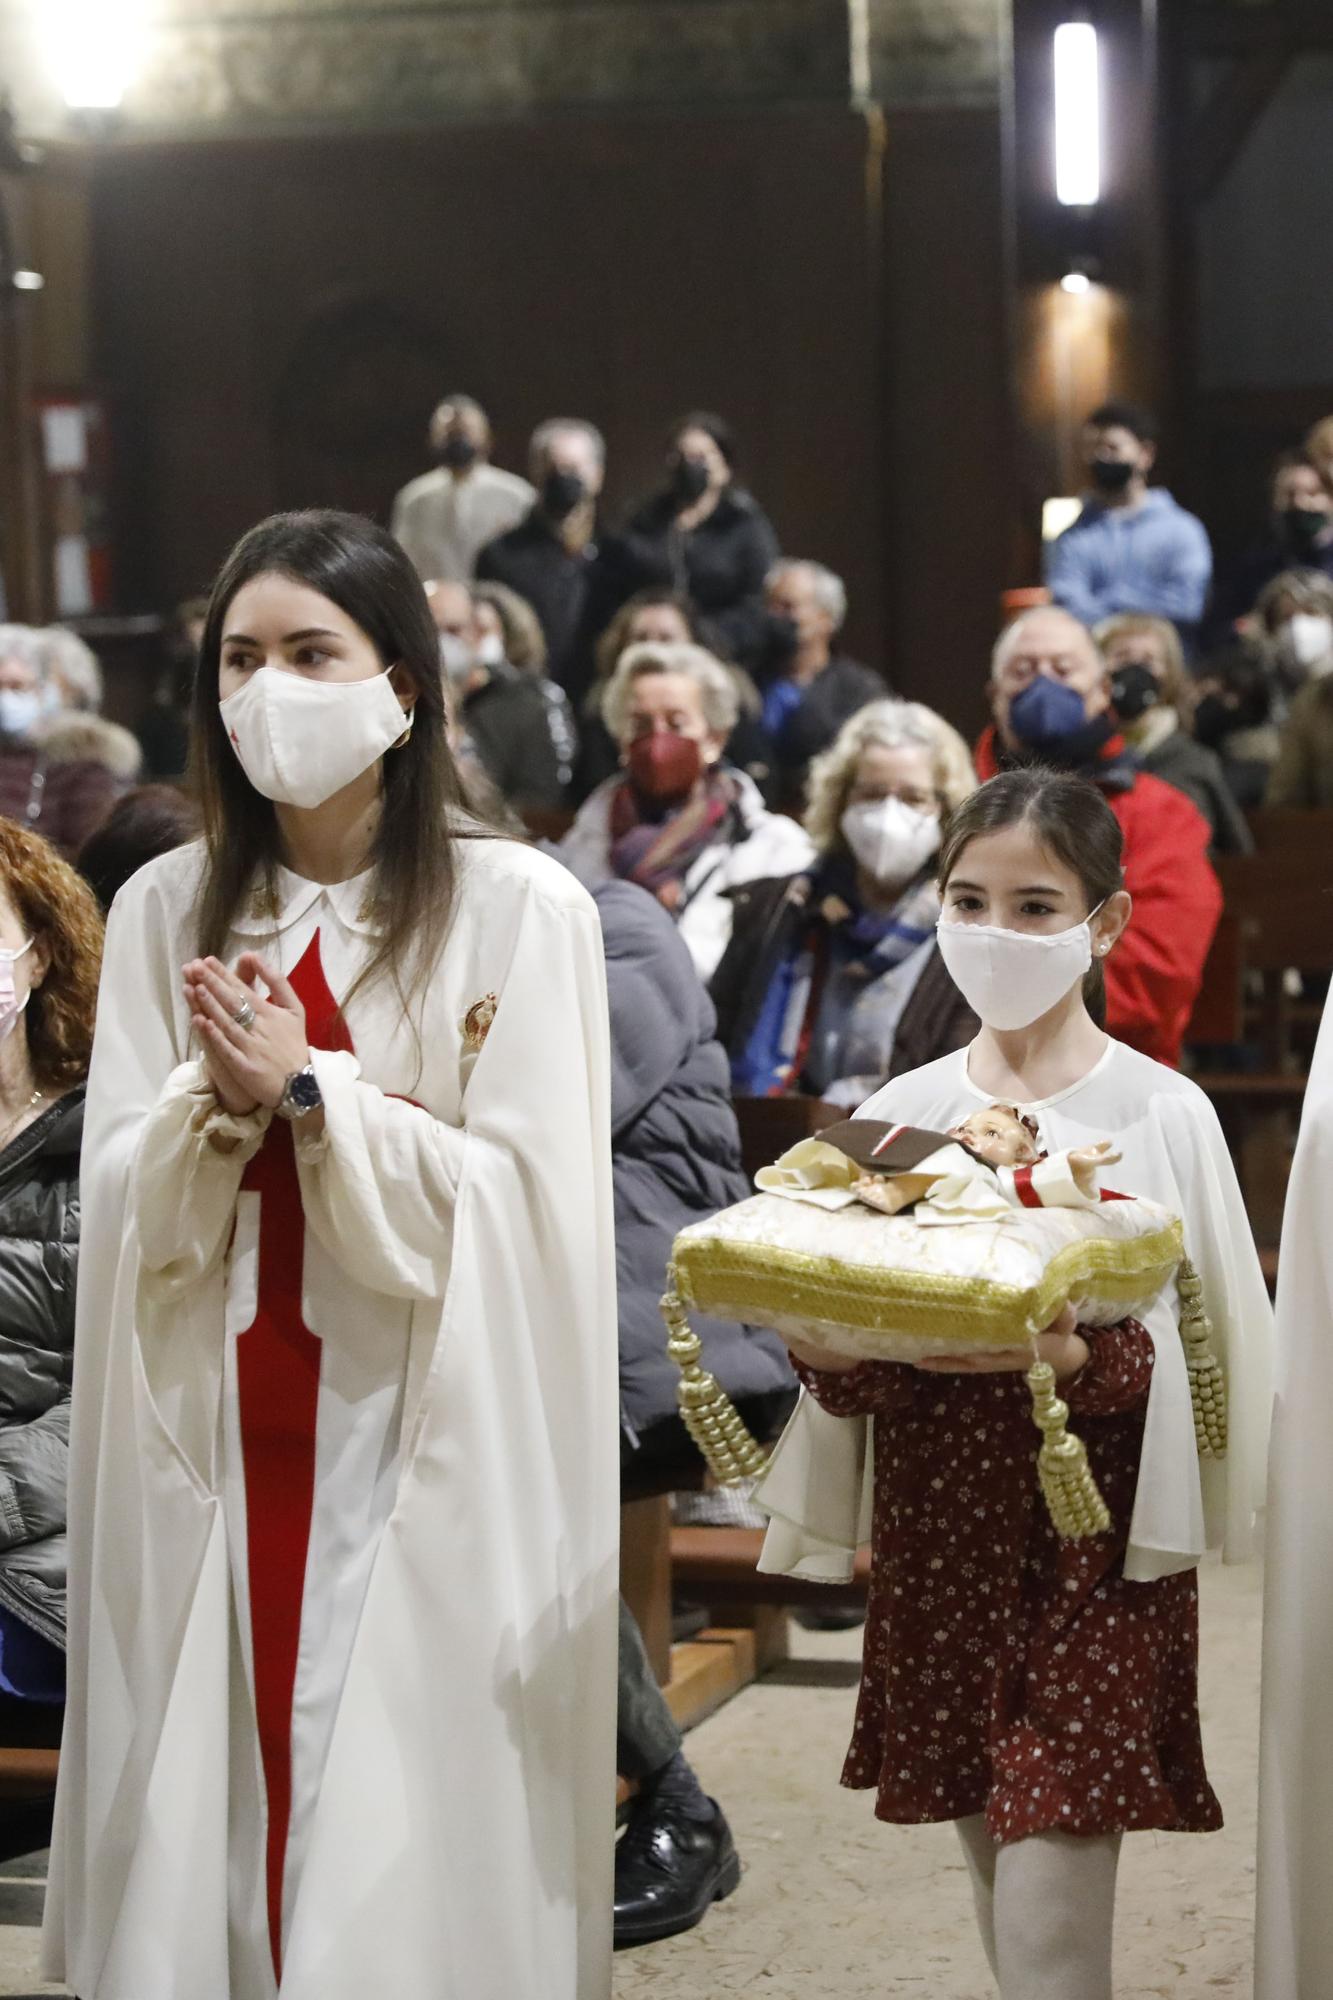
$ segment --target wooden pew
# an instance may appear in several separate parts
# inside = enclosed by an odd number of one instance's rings
[[[733,1604],[776,1604],[824,1609],[865,1607],[869,1581],[869,1549],[858,1550],[853,1577],[846,1584],[824,1584],[759,1572],[756,1566],[764,1536],[763,1530],[682,1526],[674,1528],[671,1539],[672,1572],[678,1587],[713,1604],[723,1596]]]
[[[733,1100],[741,1137],[742,1161],[747,1177],[751,1182],[758,1171],[776,1160],[791,1147],[845,1117],[847,1113],[840,1108],[809,1097],[739,1097]]]
[[[1254,810],[1247,816],[1259,855],[1280,854],[1298,857],[1326,855],[1333,851],[1333,808],[1315,808],[1268,807]]]
[[[1333,844],[1301,853],[1271,849],[1248,856],[1222,856],[1216,864],[1228,918],[1238,927],[1243,967],[1260,975],[1263,992],[1260,1019],[1260,1039],[1266,1071],[1275,1073],[1298,1067],[1291,1037],[1291,1001],[1285,990],[1285,974],[1293,968],[1305,973],[1333,972]]]

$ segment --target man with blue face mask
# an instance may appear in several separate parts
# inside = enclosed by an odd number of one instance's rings
[[[1143,770],[1123,739],[1112,704],[1107,667],[1089,631],[1067,612],[1051,606],[1022,614],[1003,631],[993,652],[989,693],[993,719],[977,746],[976,765],[981,780],[1024,763],[1044,763],[1089,779],[1104,793],[1125,834],[1125,885],[1133,899],[1133,918],[1106,970],[1108,1032],[1156,1060],[1179,1066],[1181,1046],[1222,906],[1221,891],[1208,859],[1211,828],[1185,794]]]

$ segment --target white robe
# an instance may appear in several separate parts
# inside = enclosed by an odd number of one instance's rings
[[[1330,1735],[1329,1696],[1333,1681],[1333,1007],[1325,1012],[1309,1080],[1283,1220],[1277,1300],[1278,1360],[1266,1559],[1255,1992],[1258,2000],[1321,2000],[1333,1991],[1333,1886],[1328,1843],[1333,1822],[1333,1739]]]
[[[274,2000],[269,1911],[281,1912],[282,2000],[605,2000],[610,1990],[618,1496],[617,1365],[604,957],[595,906],[561,867],[515,843],[460,840],[459,907],[414,1032],[390,987],[364,990],[346,1010],[354,1056],[329,1037],[313,1056],[326,1103],[326,1137],[297,1143],[283,1182],[244,1187],[278,1152],[221,1154],[206,1143],[179,968],[192,953],[197,848],[152,863],[121,894],[110,924],[85,1128],[83,1241],[71,1443],[69,1698],[46,1923],[46,1968],[89,2000]],[[227,953],[258,947],[343,998],[371,946],[363,880],[323,889],[281,873],[278,917],[248,907]],[[254,1543],[290,1517],[307,1536],[294,1587],[289,1728],[265,1738],[292,1799],[288,1839],[277,1843],[281,1901],[265,1876],[268,1773],[258,1742],[255,1652],[273,1681],[276,1620],[258,1618],[252,1647],[247,1596],[284,1573]],[[310,1480],[305,1503],[260,1480],[266,1413],[287,1408],[258,1367],[252,1325],[276,1285],[288,1298]],[[498,1003],[483,1045],[471,1010],[493,994]],[[237,1359],[248,1352],[251,1392],[243,1420]]]
[[[1080,1082],[1044,1100],[1019,1107],[1037,1118],[1044,1149],[1053,1153],[1111,1138],[1124,1158],[1103,1177],[1115,1190],[1153,1200],[1183,1219],[1186,1249],[1197,1266],[1229,1392],[1229,1450],[1225,1460],[1199,1465],[1174,1285],[1143,1316],[1156,1356],[1124,1575],[1139,1582],[1194,1566],[1207,1548],[1222,1548],[1228,1560],[1242,1561],[1254,1553],[1256,1519],[1262,1506],[1271,1397],[1271,1308],[1232,1165],[1212,1107],[1196,1084],[1122,1044],[1110,1040],[1101,1059]],[[756,1496],[773,1516],[760,1568],[829,1579],[850,1573],[850,1547],[867,1536],[872,1456],[865,1421],[832,1418],[804,1394]],[[972,1083],[964,1049],[893,1081],[868,1101],[857,1115],[946,1131],[993,1097]]]

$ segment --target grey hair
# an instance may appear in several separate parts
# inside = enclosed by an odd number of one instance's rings
[[[0,659],[16,659],[32,667],[39,682],[45,684],[49,677],[49,658],[43,641],[44,635],[34,628],[19,624],[0,624]]]
[[[1093,635],[1081,621],[1062,607],[1054,605],[1039,605],[1020,613],[1001,630],[992,651],[990,677],[995,680],[1010,656],[1017,648],[1028,626],[1035,620],[1041,618],[1058,617],[1068,622],[1082,638],[1092,659],[1100,664],[1101,656]]]
[[[529,458],[534,463],[546,458],[552,443],[558,435],[571,432],[580,434],[588,440],[600,464],[604,466],[606,459],[606,444],[604,436],[596,426],[584,419],[556,417],[545,420],[533,431],[529,445]]]
[[[618,744],[624,739],[633,684],[650,675],[677,674],[689,679],[699,687],[705,721],[711,733],[723,738],[729,737],[739,717],[739,700],[734,681],[724,665],[703,647],[685,643],[663,644],[644,642],[630,646],[622,653],[602,697],[602,715],[609,733]]]
[[[976,789],[977,779],[967,744],[955,728],[924,704],[889,697],[869,703],[846,722],[830,747],[811,764],[805,826],[820,853],[826,853],[841,843],[840,823],[861,755],[870,748],[921,748],[929,754],[933,784],[945,817]]]
[[[841,630],[846,618],[848,605],[846,588],[842,579],[828,567],[811,559],[788,557],[780,560],[770,568],[765,580],[768,586],[796,569],[806,571],[812,579],[816,600],[822,610],[831,618],[835,632]]]
[[[59,678],[69,707],[92,713],[100,711],[104,695],[104,682],[102,669],[95,653],[78,635],[58,625],[41,629],[35,636],[44,653],[47,670]]]
[[[1279,600],[1290,599],[1298,612],[1333,615],[1333,580],[1321,571],[1305,568],[1294,568],[1282,572],[1271,580],[1258,595],[1255,608],[1266,627],[1271,629],[1271,617]]]

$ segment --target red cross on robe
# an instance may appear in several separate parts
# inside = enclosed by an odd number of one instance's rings
[[[302,1299],[306,1232],[291,1123],[275,1117],[262,1147],[246,1167],[241,1189],[259,1194],[258,1286],[255,1319],[237,1340],[237,1379],[247,1527],[247,1561],[256,1716],[267,1802],[266,1891],[271,1952],[276,1980],[281,1981],[283,1880],[292,1801],[291,1729],[307,1560],[314,1503],[321,1340],[304,1324]],[[310,1047],[353,1052],[353,1042],[325,977],[317,932],[289,980],[305,1008]]]

